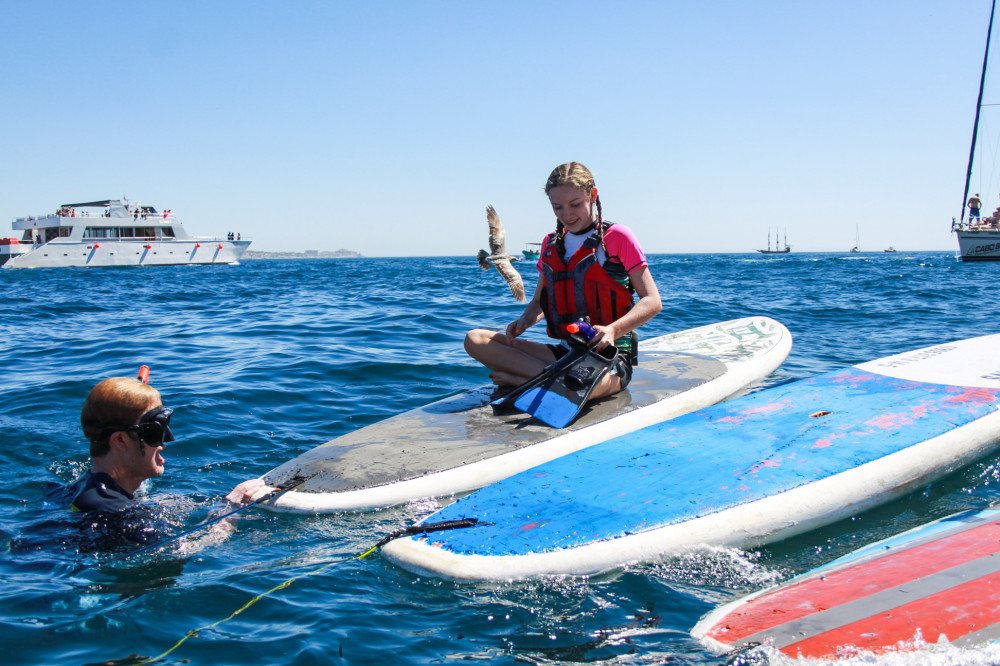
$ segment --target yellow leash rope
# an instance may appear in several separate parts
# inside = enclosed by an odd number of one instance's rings
[[[364,559],[390,541],[400,536],[467,527],[478,525],[487,525],[491,523],[480,523],[475,519],[466,519],[453,521],[412,526],[392,533],[361,554],[353,557],[343,558],[329,562],[316,569],[288,579],[268,590],[254,597],[228,616],[203,627],[188,631],[178,642],[161,654],[153,658],[135,662],[136,666],[153,663],[162,660],[178,648],[190,638],[196,636],[201,632],[214,628],[232,619],[259,601],[275,592],[288,587],[296,581],[322,572],[333,565],[349,561]]]
[[[144,664],[150,664],[162,660],[178,648],[191,637],[197,636],[200,632],[211,629],[235,617],[265,597],[292,584],[299,579],[319,573],[336,564],[351,560],[364,558],[377,548],[373,548],[354,558],[336,560],[323,565],[319,568],[288,579],[268,590],[252,598],[241,607],[228,616],[203,627],[189,631],[176,643],[163,653],[153,658],[138,662],[137,665]]]

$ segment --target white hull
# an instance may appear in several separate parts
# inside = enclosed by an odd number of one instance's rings
[[[108,199],[75,204],[64,204],[53,214],[14,219],[12,228],[23,233],[21,238],[0,239],[0,262],[3,268],[28,268],[237,264],[252,241],[230,232],[226,238],[190,235],[169,209],[159,214],[154,207]]]
[[[1000,229],[991,230],[956,230],[962,262],[991,261],[1000,261]]]
[[[2,268],[100,267],[117,266],[148,266],[230,264],[237,263],[249,246],[250,241],[226,241],[188,239],[182,240],[107,240],[83,242],[59,238],[42,245],[36,245],[28,252],[12,257],[3,264]]]
[[[0,267],[12,258],[20,255],[30,250],[30,246],[21,245],[12,239],[0,239]]]

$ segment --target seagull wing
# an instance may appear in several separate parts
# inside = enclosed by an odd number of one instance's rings
[[[489,228],[489,242],[490,252],[488,256],[485,251],[481,250],[478,256],[479,262],[483,268],[488,270],[490,263],[494,265],[505,280],[515,298],[521,303],[526,302],[525,290],[521,276],[513,266],[511,262],[512,257],[507,254],[505,247],[505,230],[494,208],[490,205],[486,208]]]
[[[489,227],[489,247],[492,255],[497,256],[506,254],[505,245],[505,230],[494,208],[491,205],[487,207],[487,219]]]
[[[518,302],[522,303],[526,302],[525,290],[521,276],[513,266],[508,258],[504,257],[494,263],[498,271],[505,279],[512,293]]]

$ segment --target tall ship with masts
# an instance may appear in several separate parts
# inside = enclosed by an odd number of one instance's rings
[[[969,193],[980,121],[980,113],[983,106],[983,97],[996,1],[992,3],[977,103],[962,204],[961,216],[952,219],[952,229],[958,240],[960,256],[963,262],[1000,261],[1000,207],[991,216],[982,216],[978,207],[966,218],[966,211],[970,203]]]
[[[791,247],[787,242],[787,229],[785,232],[785,237],[783,246],[779,244],[779,239],[777,229],[775,231],[775,240],[773,250],[771,244],[771,234],[769,228],[768,233],[768,242],[767,249],[758,249],[757,252],[764,254],[785,254],[790,253]]]

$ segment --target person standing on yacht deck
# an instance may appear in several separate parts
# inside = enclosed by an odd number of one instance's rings
[[[982,204],[982,202],[977,192],[969,199],[968,204],[970,211],[970,223],[974,217],[978,223],[980,220],[980,211]]]

